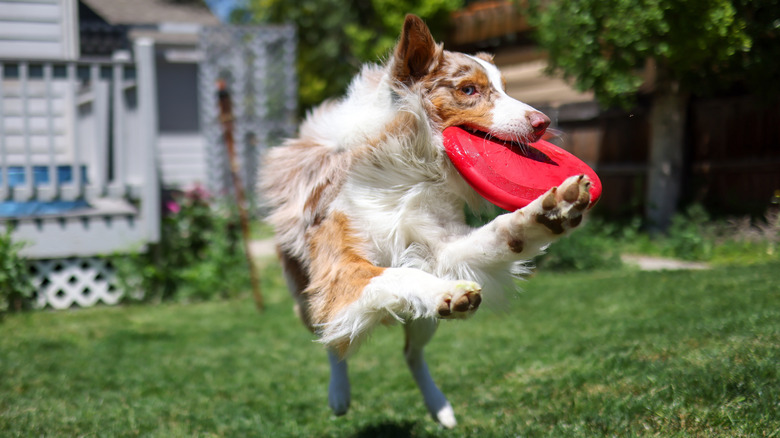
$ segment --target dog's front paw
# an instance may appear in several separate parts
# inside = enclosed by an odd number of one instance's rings
[[[437,312],[439,317],[447,319],[465,318],[471,316],[479,307],[482,300],[481,291],[481,287],[476,283],[468,281],[453,282],[454,286],[451,290],[442,294],[438,306]]]
[[[590,203],[590,180],[585,174],[567,178],[560,186],[554,187],[531,204],[535,204],[534,220],[548,229],[554,234],[562,234],[568,229],[576,227],[581,223],[583,213]]]

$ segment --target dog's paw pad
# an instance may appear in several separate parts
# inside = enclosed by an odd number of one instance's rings
[[[581,223],[583,211],[587,209],[590,202],[590,190],[591,182],[585,174],[567,178],[560,186],[552,188],[537,200],[541,207],[535,217],[536,221],[546,227],[554,234],[561,234],[568,229],[576,227]]]
[[[481,288],[477,283],[464,281],[456,283],[452,291],[443,295],[437,309],[438,317],[451,319],[454,318],[464,318],[469,316],[475,312],[479,307],[482,301]]]

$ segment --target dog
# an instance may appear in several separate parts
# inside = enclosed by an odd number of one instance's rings
[[[590,201],[589,180],[583,175],[570,177],[523,208],[500,215],[479,229],[466,226],[464,205],[479,209],[487,203],[459,175],[444,151],[442,130],[452,125],[520,144],[536,141],[545,133],[551,120],[541,112],[506,95],[504,79],[488,54],[467,55],[442,49],[421,19],[410,14],[405,20],[397,46],[384,65],[366,65],[351,83],[344,99],[324,103],[310,112],[299,128],[299,136],[267,151],[259,184],[269,210],[268,221],[274,228],[278,252],[288,286],[296,302],[296,312],[327,348],[331,369],[328,402],[335,415],[345,415],[351,402],[346,359],[376,326],[399,320],[406,334],[404,356],[432,417],[447,429],[457,425],[453,408],[431,378],[422,350],[432,337],[440,320],[469,318],[485,302],[500,303],[505,291],[515,289],[515,278],[530,272],[526,264],[551,242],[579,224]]]

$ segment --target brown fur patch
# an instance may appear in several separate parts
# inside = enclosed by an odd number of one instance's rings
[[[511,251],[518,254],[522,252],[524,248],[524,243],[521,239],[511,238],[510,238],[508,242],[508,245]]]
[[[440,45],[435,44],[427,28],[419,18],[407,16],[402,34],[396,48],[391,66],[393,77],[404,86],[399,88],[399,92],[410,86],[423,94],[427,104],[426,111],[441,131],[450,126],[464,125],[484,131],[489,131],[492,123],[491,111],[499,94],[492,84],[483,68],[478,62],[464,54],[444,51]],[[492,57],[484,53],[475,55],[480,59],[492,63]],[[463,91],[468,86],[474,86],[477,92],[469,95]]]
[[[267,202],[273,209],[267,220],[275,229],[277,235],[285,250],[290,251],[290,256],[301,258],[305,257],[302,246],[290,246],[312,226],[325,214],[325,209],[333,201],[344,182],[351,162],[351,155],[345,151],[338,151],[320,144],[308,137],[304,137],[286,141],[284,147],[271,148],[268,152],[261,173],[262,178],[260,187]]]
[[[429,104],[427,111],[442,130],[451,126],[467,126],[477,129],[487,131],[493,122],[491,112],[499,95],[491,83],[485,71],[478,63],[464,55],[445,51],[445,56],[434,71],[422,80],[423,87]],[[465,93],[466,87],[474,87],[476,92],[470,95]]]
[[[305,292],[308,296],[312,320],[316,324],[322,324],[331,321],[339,311],[359,298],[366,285],[375,277],[383,273],[384,269],[374,265],[364,258],[360,249],[362,243],[351,229],[346,215],[336,212],[324,219],[321,224],[308,234],[310,257],[309,276],[311,282]]]
[[[324,190],[330,185],[330,181],[326,180],[316,186],[307,199],[304,205],[304,210],[311,213],[316,212],[318,206]]]

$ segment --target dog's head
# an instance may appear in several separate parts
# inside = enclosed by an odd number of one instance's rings
[[[505,80],[489,54],[479,54],[474,56],[443,50],[442,45],[436,44],[428,28],[420,18],[413,15],[407,15],[400,38],[390,62],[391,73],[399,86],[407,88],[422,95],[427,113],[441,131],[450,126],[458,126],[481,135],[495,137],[502,140],[523,143],[537,141],[543,136],[551,121],[547,116],[531,107],[507,95]]]

